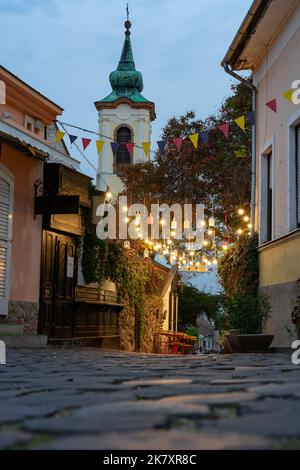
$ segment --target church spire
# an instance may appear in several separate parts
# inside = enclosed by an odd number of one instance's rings
[[[125,28],[125,38],[123,47],[119,63],[117,68],[118,69],[111,73],[109,78],[112,88],[119,96],[134,95],[135,91],[140,92],[143,90],[143,81],[141,72],[137,71],[136,70],[132,52],[131,39],[130,40],[131,32],[130,34],[131,23],[129,20],[129,16],[128,3],[127,5],[126,11],[127,13],[127,19],[124,24]]]

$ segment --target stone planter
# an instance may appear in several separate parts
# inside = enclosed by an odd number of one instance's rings
[[[242,335],[237,335],[236,338],[241,348],[242,352],[247,353],[257,353],[267,352],[273,340],[274,336],[265,334],[244,334]]]
[[[272,342],[274,337],[273,335],[259,334],[237,334],[232,332],[224,338],[224,354],[241,353],[259,353],[266,352],[270,346]]]

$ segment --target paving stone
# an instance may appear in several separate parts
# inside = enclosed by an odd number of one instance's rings
[[[273,384],[268,384],[260,386],[252,387],[249,388],[249,391],[257,394],[258,397],[277,396],[288,397],[292,396],[295,397],[300,398],[300,381],[296,383],[277,384],[271,383]]]
[[[235,433],[220,434],[211,432],[202,432],[195,434],[190,432],[186,433],[175,431],[158,431],[148,431],[125,433],[112,433],[99,436],[91,435],[82,435],[74,437],[64,437],[36,448],[38,449],[51,450],[105,450],[109,449],[116,450],[151,450],[155,449],[186,450],[233,450],[237,449],[242,450],[249,450],[268,449],[272,448],[272,444],[271,440],[253,435],[242,435]]]
[[[6,449],[29,441],[32,439],[32,435],[28,433],[17,431],[2,431],[0,434],[0,449]]]

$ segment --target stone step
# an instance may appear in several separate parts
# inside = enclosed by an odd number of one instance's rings
[[[0,324],[0,335],[4,334],[21,335],[24,333],[24,324],[8,324],[2,323],[4,324]]]
[[[7,350],[12,349],[22,349],[20,348],[29,349],[38,349],[47,347],[48,340],[47,335],[31,335],[27,334],[21,335],[16,334],[14,335],[0,333],[0,341],[4,341]]]

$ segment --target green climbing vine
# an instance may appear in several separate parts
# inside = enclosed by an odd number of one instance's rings
[[[159,271],[151,260],[142,257],[134,250],[130,250],[124,249],[121,243],[109,240],[102,240],[98,239],[92,220],[90,211],[86,209],[85,218],[85,232],[82,245],[82,270],[84,278],[87,283],[96,282],[101,285],[107,278],[115,283],[119,292],[124,298],[128,300],[130,306],[134,308],[139,320],[139,330],[141,335],[143,331],[144,317],[145,295],[150,291],[153,295],[158,291],[158,287],[161,276]]]

